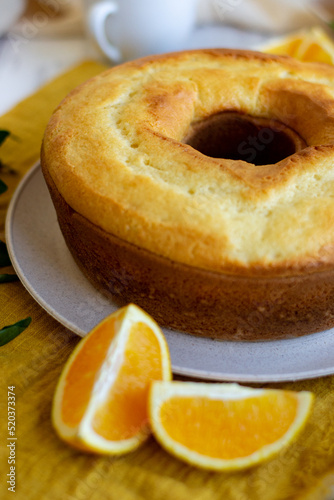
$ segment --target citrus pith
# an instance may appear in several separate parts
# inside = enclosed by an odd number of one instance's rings
[[[136,449],[150,434],[147,411],[147,406],[149,386],[153,380],[171,380],[171,369],[168,348],[162,332],[154,320],[137,306],[128,305],[105,319],[80,341],[67,362],[60,378],[55,394],[52,413],[53,425],[61,438],[78,448],[93,452],[111,454],[120,454]]]
[[[151,387],[149,403],[150,420],[153,433],[162,446],[172,454],[193,465],[212,470],[230,470],[246,468],[266,460],[290,443],[302,428],[309,414],[313,398],[312,393],[267,389],[254,389],[240,386],[236,384],[218,384],[175,382],[154,382]]]

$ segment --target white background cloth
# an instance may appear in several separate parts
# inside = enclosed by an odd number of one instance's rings
[[[210,23],[214,22],[234,25],[244,29],[273,33],[286,32],[313,25],[317,22],[316,16],[310,12],[309,7],[312,6],[319,9],[319,2],[308,0],[199,0],[198,13],[198,19],[200,23]]]

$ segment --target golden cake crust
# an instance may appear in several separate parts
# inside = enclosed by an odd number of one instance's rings
[[[42,149],[43,170],[48,172],[56,188],[69,207],[104,232],[157,255],[193,267],[225,274],[240,275],[289,276],[323,271],[333,266],[334,218],[334,69],[326,65],[300,63],[292,59],[244,51],[222,50],[203,50],[170,54],[146,58],[113,68],[90,80],[72,92],[58,107],[47,126]],[[203,120],[220,113],[236,113],[279,123],[295,132],[306,145],[301,150],[274,164],[257,166],[244,161],[215,158],[204,155],[185,142],[190,130]]]

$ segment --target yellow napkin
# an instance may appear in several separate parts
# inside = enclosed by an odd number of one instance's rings
[[[52,429],[50,418],[51,402],[57,380],[63,365],[79,339],[44,312],[19,282],[0,285],[0,327],[8,325],[28,316],[32,316],[32,322],[28,329],[10,343],[0,348],[2,373],[0,385],[1,418],[0,423],[0,499],[12,498],[28,500],[145,500],[269,500],[324,500],[334,484],[334,376],[310,381],[270,385],[275,387],[313,391],[316,395],[314,408],[309,422],[297,441],[269,462],[246,471],[230,473],[214,473],[193,468],[168,455],[152,438],[137,451],[116,459],[84,454],[74,450],[61,442]],[[0,173],[0,177],[10,186],[9,192],[1,196],[0,224],[3,229],[6,206],[19,179],[38,158],[43,130],[53,109],[71,88],[104,68],[96,63],[86,63],[61,76],[21,103],[0,119],[0,129],[9,129],[13,134],[0,149],[0,159],[18,174]],[[15,462],[16,472],[16,494],[7,490],[10,470],[7,423],[7,400],[8,386],[15,386],[16,420]]]

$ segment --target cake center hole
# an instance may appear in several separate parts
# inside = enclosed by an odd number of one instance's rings
[[[209,157],[236,160],[240,160],[257,165],[274,164],[307,146],[303,140],[295,131],[276,120],[257,118],[232,112],[218,113],[192,125],[183,142]]]

